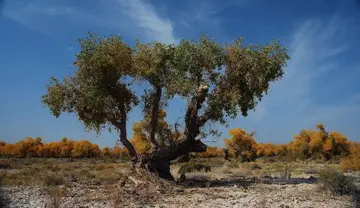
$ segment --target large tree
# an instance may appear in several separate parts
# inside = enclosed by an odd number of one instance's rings
[[[47,93],[42,97],[42,101],[57,118],[63,112],[76,113],[87,129],[94,130],[98,133],[104,128],[116,129],[119,133],[119,139],[128,150],[133,159],[134,165],[147,169],[163,178],[173,179],[170,173],[170,161],[174,160],[191,152],[206,152],[206,145],[199,141],[207,123],[215,123],[226,124],[229,118],[234,118],[240,114],[247,116],[248,111],[255,109],[256,105],[268,91],[270,83],[280,79],[284,73],[283,69],[289,57],[285,48],[275,41],[265,45],[246,45],[242,39],[236,39],[232,44],[221,44],[206,36],[202,36],[199,40],[183,40],[176,45],[157,42],[143,44],[138,41],[132,48],[117,36],[99,37],[90,32],[87,37],[79,39],[80,51],[76,56],[76,61],[74,65],[77,71],[71,76],[67,76],[61,81],[55,78],[50,78],[50,83],[47,87]],[[170,138],[157,138],[157,131],[162,110],[175,95],[187,101],[182,122],[175,132],[178,138],[164,146],[159,141]],[[150,118],[148,139],[151,145],[151,149],[148,155],[139,155],[128,139],[126,125],[129,112],[138,104],[142,109],[145,118]],[[134,85],[144,87],[144,93],[136,91]]]

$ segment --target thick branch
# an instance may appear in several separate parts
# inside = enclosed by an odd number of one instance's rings
[[[207,148],[207,146],[199,140],[193,140],[185,139],[185,140],[178,142],[175,146],[175,148],[172,148],[168,150],[168,160],[170,161],[174,160],[183,155],[192,152],[205,152]]]
[[[126,121],[121,121],[119,127],[118,127],[120,131],[120,140],[124,146],[128,149],[130,155],[133,157],[137,155],[136,152],[135,148],[133,146],[127,138]]]
[[[198,111],[201,109],[202,105],[206,98],[208,94],[208,87],[206,86],[200,86],[195,96],[194,96],[189,104],[188,108],[186,112],[185,121],[186,125],[185,134],[189,140],[194,140],[195,138],[200,132],[199,130],[201,126],[198,125]]]
[[[127,138],[126,120],[126,113],[124,108],[122,106],[121,111],[122,115],[120,117],[120,122],[119,122],[115,119],[111,119],[110,121],[113,125],[117,127],[120,133],[120,140],[121,142],[129,152],[130,156],[134,157],[137,155],[136,151],[134,147]]]
[[[153,94],[153,103],[152,107],[151,124],[150,140],[152,144],[152,145],[156,147],[157,145],[157,143],[155,139],[155,134],[157,129],[159,114],[159,107],[162,93],[162,89],[161,86],[157,85],[154,85],[155,91]]]

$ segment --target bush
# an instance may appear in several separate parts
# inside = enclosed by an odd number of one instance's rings
[[[345,172],[358,171],[360,170],[360,154],[356,154],[358,155],[350,155],[349,157],[345,158],[342,159],[340,163],[340,167],[341,171]]]
[[[275,171],[275,172],[279,173],[279,177],[283,179],[290,179],[291,177],[291,172],[292,172],[294,168],[293,165],[289,165],[288,163],[276,163],[276,165],[275,163],[273,167]]]
[[[226,165],[228,166],[226,167],[231,168],[239,168],[239,162],[237,161],[232,161]]]
[[[346,176],[340,172],[334,169],[329,168],[325,169],[324,169],[319,172],[319,180],[318,178],[320,188],[324,190],[329,191],[333,194],[336,195],[351,194],[355,192],[356,188],[354,183],[354,179],[352,177]]]
[[[258,164],[257,163],[253,163],[252,165],[251,163],[250,169],[253,170],[258,169],[262,169],[262,167]]]
[[[178,172],[180,174],[185,174],[191,172],[205,170],[207,172],[211,171],[211,166],[207,165],[209,164],[202,163],[198,163],[193,161],[189,161],[191,162],[184,163],[180,168]]]
[[[103,156],[104,163],[117,163],[115,159],[110,157],[105,156],[104,158]]]
[[[13,168],[13,166],[11,162],[7,160],[0,160],[0,169],[9,169]]]
[[[50,207],[57,208],[61,207],[61,200],[66,194],[66,188],[64,188],[54,187],[49,190],[49,201],[46,207]]]
[[[51,186],[55,186],[62,185],[64,183],[64,179],[63,175],[58,173],[58,174],[51,173],[46,175],[45,175],[43,179],[44,185]]]

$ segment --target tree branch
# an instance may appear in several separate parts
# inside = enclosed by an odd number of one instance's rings
[[[206,86],[199,86],[196,95],[192,98],[190,104],[189,102],[188,108],[186,112],[185,121],[186,125],[185,134],[189,140],[194,140],[196,136],[200,133],[199,128],[202,127],[198,125],[198,112],[201,108],[203,103],[208,95],[208,87]]]
[[[119,122],[115,119],[111,119],[110,121],[113,125],[117,127],[120,133],[120,140],[122,144],[126,147],[129,152],[130,156],[134,157],[138,156],[137,155],[136,151],[134,147],[127,138],[126,120],[126,114],[122,114]]]

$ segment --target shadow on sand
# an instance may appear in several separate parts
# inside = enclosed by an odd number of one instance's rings
[[[246,187],[255,184],[277,184],[281,185],[302,184],[313,184],[317,182],[317,180],[315,177],[303,178],[283,178],[271,177],[270,176],[266,177],[258,178],[254,177],[250,178],[246,177],[242,177],[227,179],[210,180],[202,179],[188,179],[184,182],[178,184],[187,187],[200,187],[198,188],[205,187],[231,187],[235,186],[240,187]]]

